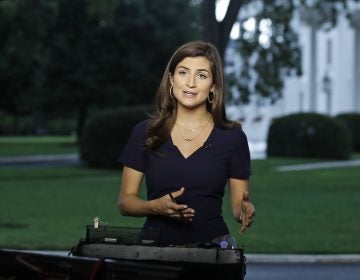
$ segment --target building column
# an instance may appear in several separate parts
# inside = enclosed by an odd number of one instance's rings
[[[317,88],[317,62],[318,64],[317,57],[317,33],[318,29],[322,22],[321,16],[319,14],[315,9],[309,8],[303,8],[300,12],[300,17],[302,22],[310,28],[309,40],[310,44],[309,49],[309,66],[308,73],[309,89],[308,87],[309,93],[309,110],[313,112],[317,112],[317,101],[318,103],[317,97],[318,93]]]
[[[310,102],[309,107],[311,112],[316,112],[317,108],[317,82],[316,84],[317,71],[317,29],[315,25],[310,25],[310,53],[309,60],[310,58],[309,79],[309,86]]]
[[[353,101],[354,99],[353,106],[353,110],[356,112],[360,112],[360,10],[356,10],[352,12],[350,21],[351,25],[354,29],[354,56],[353,77]]]

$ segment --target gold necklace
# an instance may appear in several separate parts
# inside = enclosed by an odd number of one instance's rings
[[[189,131],[194,132],[199,129],[208,124],[210,120],[210,118],[208,118],[208,120],[204,123],[198,126],[199,127],[192,128],[188,128],[184,126],[177,122],[175,124],[179,126],[185,130]]]
[[[210,118],[206,123],[201,126],[203,126],[199,132],[193,137],[192,138],[184,137],[180,131],[180,130],[178,131],[179,135],[183,140],[187,142],[191,142],[197,138],[197,137],[201,135],[204,130],[207,126],[210,121]],[[201,127],[200,125],[199,129]],[[180,124],[179,126],[181,127]],[[185,127],[184,129],[186,129]]]

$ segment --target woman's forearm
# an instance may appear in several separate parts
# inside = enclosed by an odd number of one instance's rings
[[[143,217],[148,215],[155,214],[157,213],[155,204],[157,203],[154,200],[148,201],[142,199],[135,195],[127,195],[125,196],[121,196],[119,199],[118,207],[121,214],[125,216],[130,216]]]

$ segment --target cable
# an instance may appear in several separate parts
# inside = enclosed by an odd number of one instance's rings
[[[96,279],[96,275],[102,267],[104,262],[104,260],[103,259],[99,259],[95,264],[92,269],[89,279],[90,280],[94,280]]]
[[[26,260],[26,257],[21,255],[17,255],[16,258],[16,260],[31,270],[45,277],[64,277],[67,275],[63,273],[51,272],[47,271],[33,264],[28,260]]]

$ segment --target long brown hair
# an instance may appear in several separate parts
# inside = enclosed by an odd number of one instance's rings
[[[160,84],[156,94],[155,101],[156,111],[151,117],[148,129],[148,135],[145,144],[150,150],[155,150],[170,137],[171,130],[175,122],[177,106],[176,99],[170,96],[170,90],[171,84],[169,79],[170,75],[173,75],[177,65],[184,59],[187,57],[204,57],[209,60],[213,79],[215,96],[212,103],[207,102],[207,110],[212,114],[215,125],[221,128],[228,129],[239,126],[238,122],[228,120],[226,116],[224,101],[224,83],[223,66],[218,52],[215,46],[211,43],[200,41],[192,41],[181,46],[174,52],[167,65]]]

